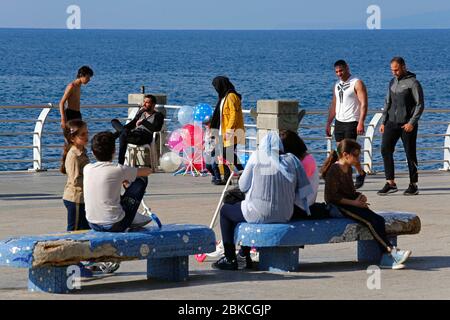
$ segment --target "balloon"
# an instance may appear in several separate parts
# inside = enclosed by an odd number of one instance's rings
[[[182,129],[183,143],[185,147],[185,148],[193,146],[200,147],[204,146],[203,145],[203,141],[204,135],[203,129],[199,126],[190,124],[188,124],[182,127]]]
[[[166,152],[160,159],[160,165],[162,169],[166,172],[173,172],[179,168],[182,162],[182,161],[181,157],[177,154],[173,152]]]
[[[167,141],[170,150],[171,150],[178,153],[183,149],[183,132],[181,129],[177,129],[170,134]]]
[[[240,162],[243,166],[244,168],[245,166],[248,161],[250,157],[250,154],[248,153],[243,153],[238,155]]]
[[[190,106],[184,106],[180,108],[178,112],[178,120],[182,126],[190,123],[193,122],[194,118],[193,112],[194,114],[194,109]]]
[[[213,114],[213,110],[211,106],[208,104],[207,104],[201,103],[203,104],[199,104],[195,107],[194,116],[194,121],[197,122],[205,123],[209,121],[211,118]]]

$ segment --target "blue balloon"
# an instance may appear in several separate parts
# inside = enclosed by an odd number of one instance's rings
[[[195,107],[194,116],[194,121],[197,122],[205,123],[209,121],[211,119],[213,112],[213,111],[212,107],[208,104],[207,104],[201,103],[203,104],[199,104]]]
[[[245,166],[248,161],[250,157],[250,154],[248,153],[241,153],[239,154],[238,155],[241,165],[242,164],[244,168]]]

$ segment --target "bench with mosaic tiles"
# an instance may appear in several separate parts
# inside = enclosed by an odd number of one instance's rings
[[[363,262],[379,262],[382,253],[377,243],[373,238],[367,227],[346,218],[331,218],[316,220],[298,220],[283,224],[276,223],[272,224],[261,224],[241,223],[235,230],[235,243],[246,246],[255,247],[259,253],[259,270],[278,271],[284,272],[297,270],[299,265],[299,248],[305,245],[311,245],[357,241],[357,260]],[[386,230],[388,237],[393,245],[397,245],[397,236],[415,234],[419,233],[421,228],[421,222],[417,214],[402,212],[377,212],[386,219]]]
[[[0,241],[0,266],[16,267],[29,269],[28,289],[32,291],[41,291],[55,293],[68,293],[75,289],[70,283],[74,271],[81,261],[104,262],[118,262],[134,260],[147,260],[147,278],[154,278],[172,281],[184,281],[188,279],[189,262],[188,257],[196,254],[213,252],[215,248],[215,234],[210,228],[200,225],[174,224],[167,224],[160,229],[156,227],[150,227],[132,232],[122,233],[108,233],[89,231],[33,236],[15,237]]]

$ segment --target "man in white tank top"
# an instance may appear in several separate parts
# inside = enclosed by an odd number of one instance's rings
[[[326,126],[326,132],[327,136],[331,136],[331,124],[335,119],[335,127],[334,131],[335,139],[337,144],[344,139],[351,139],[356,140],[358,135],[364,135],[364,123],[368,108],[367,90],[363,82],[359,79],[351,75],[348,64],[343,60],[338,60],[334,65],[336,75],[339,79],[334,86],[333,91],[333,98],[329,109],[328,118]],[[362,187],[366,174],[362,168],[360,162],[356,167],[358,174],[356,178],[355,187],[357,189]]]

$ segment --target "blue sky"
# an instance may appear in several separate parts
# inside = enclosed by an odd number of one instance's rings
[[[210,0],[129,0],[123,1],[89,0],[0,0],[0,28],[66,28],[66,21],[69,15],[65,11],[70,4],[78,5],[81,9],[81,28],[86,29],[92,28],[99,29],[365,29],[368,16],[366,10],[369,5],[378,5],[381,9],[381,21],[383,29],[400,28],[404,29],[423,28],[450,28],[450,1],[445,0],[396,0],[340,0],[315,0],[311,1],[297,0],[230,0],[226,1]]]

